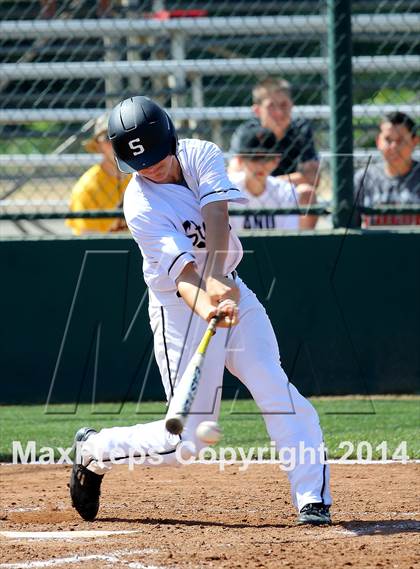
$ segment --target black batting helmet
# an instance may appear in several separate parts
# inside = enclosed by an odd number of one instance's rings
[[[168,114],[157,104],[147,97],[141,96],[136,96],[124,100],[114,107],[109,118],[108,135],[112,144],[118,166],[123,173],[131,173],[156,164],[170,154],[176,154],[177,138],[175,128]]]
[[[244,123],[237,128],[232,137],[230,150],[233,154],[242,155],[247,158],[269,157],[278,157],[277,150],[278,141],[272,131],[263,127],[258,124],[254,124]]]

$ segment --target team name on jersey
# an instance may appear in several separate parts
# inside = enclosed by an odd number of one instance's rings
[[[205,248],[206,244],[205,237],[205,225],[203,221],[202,225],[196,223],[192,220],[187,220],[182,223],[185,233],[188,238],[192,240],[193,247],[200,248]]]
[[[245,215],[243,223],[243,229],[272,229],[276,228],[276,223],[275,216],[271,214],[260,213],[260,214],[249,215]]]

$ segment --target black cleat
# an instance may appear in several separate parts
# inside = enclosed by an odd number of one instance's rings
[[[83,519],[87,521],[93,521],[95,518],[99,509],[100,486],[101,486],[103,475],[99,475],[89,470],[81,464],[74,462],[72,468],[70,482],[69,486],[72,505]],[[85,427],[78,430],[74,439],[75,449],[78,442],[86,441],[89,436],[97,432],[91,428]]]
[[[329,509],[329,506],[327,506],[322,503],[308,503],[300,510],[298,520],[298,524],[325,525],[331,525],[332,522]]]

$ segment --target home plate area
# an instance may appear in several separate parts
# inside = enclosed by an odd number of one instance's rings
[[[133,470],[120,466],[107,475],[103,484],[100,510],[95,522],[83,522],[70,504],[67,486],[70,470],[68,466],[0,465],[0,531],[1,569],[29,569],[67,566],[92,568],[123,567],[135,569],[153,569],[217,567],[226,568],[274,568],[283,567],[350,568],[384,567],[413,569],[418,566],[417,552],[420,517],[415,498],[420,472],[420,464],[332,464],[333,525],[328,527],[296,526],[296,513],[291,503],[286,475],[275,464],[254,464],[243,473],[233,464],[221,472],[216,464],[194,465],[176,469],[162,468],[137,468]]]

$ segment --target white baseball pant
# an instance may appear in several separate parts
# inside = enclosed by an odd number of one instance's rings
[[[174,465],[179,464],[179,455],[186,459],[205,446],[196,436],[196,428],[202,420],[217,420],[219,414],[224,366],[247,387],[263,416],[269,436],[278,450],[286,448],[296,456],[296,463],[288,472],[293,502],[298,509],[311,502],[323,502],[327,505],[331,504],[329,485],[329,467],[322,458],[323,441],[318,416],[314,408],[289,381],[281,366],[278,345],[271,323],[264,308],[252,291],[237,276],[236,280],[241,292],[239,307],[240,322],[230,330],[218,329],[208,348],[196,396],[182,434],[182,453],[179,453],[180,437],[167,433],[164,420],[126,427],[106,428],[88,438],[82,449],[84,464],[94,472],[105,473],[113,463],[128,463],[138,456],[142,458],[141,464],[153,465],[157,464]],[[201,318],[191,312],[182,299],[174,299],[174,305],[149,307],[150,322],[154,335],[155,355],[160,371],[167,398],[176,390],[184,370],[195,351],[207,325]],[[308,449],[302,455],[302,449]]]

